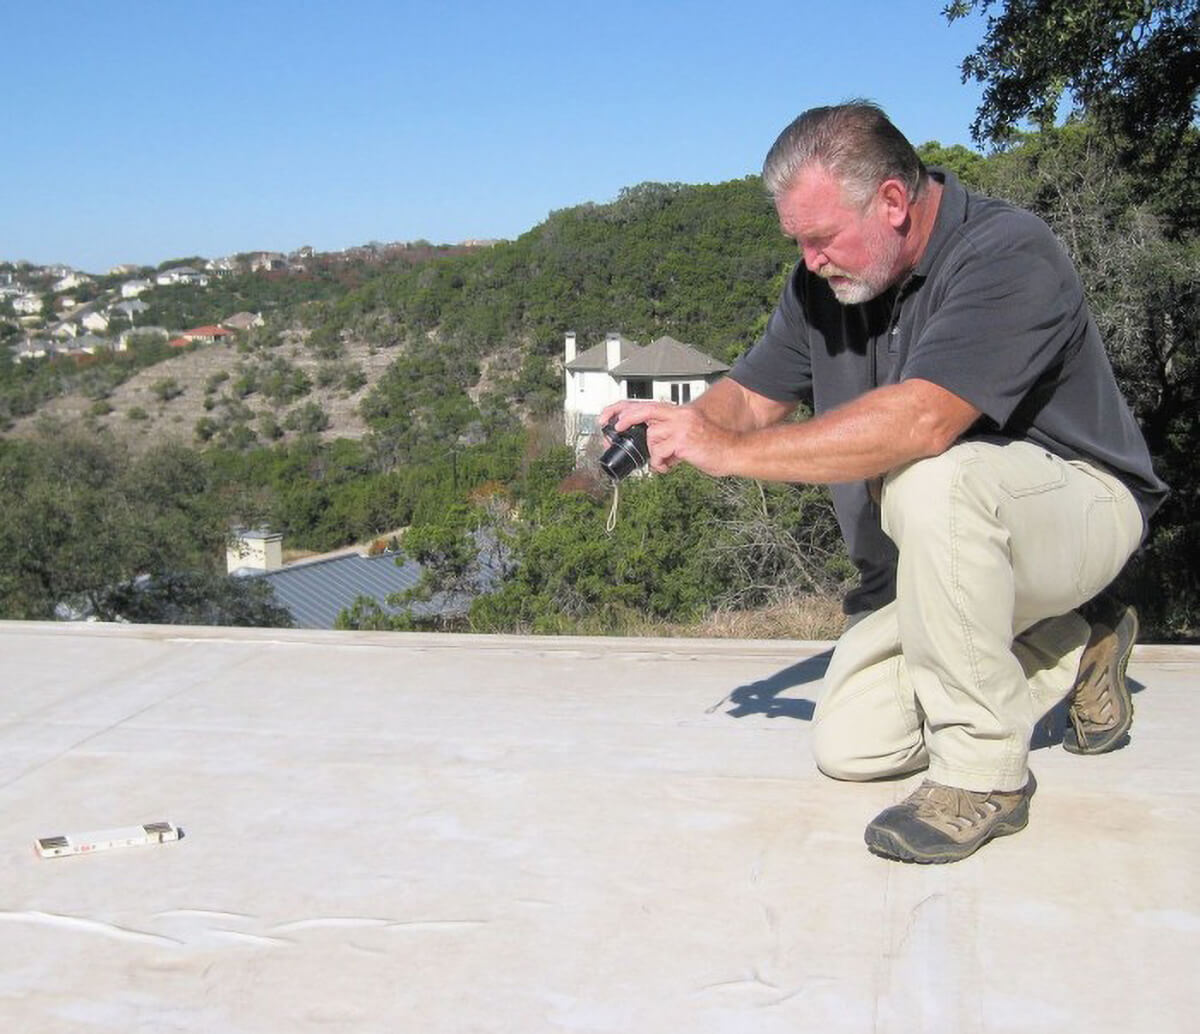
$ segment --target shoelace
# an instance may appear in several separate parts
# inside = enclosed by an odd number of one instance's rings
[[[1068,715],[1074,729],[1078,743],[1085,748],[1088,744],[1087,728],[1102,729],[1112,726],[1115,708],[1107,668],[1093,661],[1068,710]]]
[[[960,831],[988,819],[1001,810],[1000,804],[991,799],[991,795],[938,784],[926,780],[914,792],[915,813],[918,818],[933,825],[944,824]]]

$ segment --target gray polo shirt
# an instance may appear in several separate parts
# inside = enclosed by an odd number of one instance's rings
[[[1146,521],[1168,492],[1154,472],[1141,431],[1119,390],[1072,262],[1047,226],[1033,214],[965,189],[951,172],[932,169],[944,188],[931,239],[911,277],[867,304],[844,306],[837,302],[827,283],[797,264],[761,339],[735,366],[729,376],[742,385],[775,401],[809,402],[819,414],[877,387],[916,377],[936,383],[974,405],[983,415],[966,436],[1033,441],[1063,458],[1091,461],[1114,473],[1130,488]],[[845,599],[848,614],[879,607],[894,597],[895,547],[881,530],[878,510],[863,482],[831,486],[835,507],[850,555],[860,570],[861,584]]]

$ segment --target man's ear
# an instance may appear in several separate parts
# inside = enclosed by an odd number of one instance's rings
[[[901,180],[892,178],[884,181],[879,187],[877,196],[884,207],[890,224],[894,229],[899,229],[905,225],[909,217],[910,202],[907,189]]]

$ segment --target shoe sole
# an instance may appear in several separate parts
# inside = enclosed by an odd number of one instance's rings
[[[889,859],[922,864],[943,864],[961,860],[968,857],[989,841],[997,837],[1017,833],[1028,825],[1028,800],[1007,818],[996,823],[980,838],[959,844],[948,844],[934,849],[917,847],[895,832],[867,827],[864,837],[868,848],[872,853]]]
[[[1077,739],[1064,737],[1063,749],[1075,755],[1096,755],[1110,752],[1118,747],[1131,729],[1134,711],[1132,696],[1126,681],[1126,670],[1136,641],[1139,628],[1136,611],[1131,607],[1126,607],[1114,630],[1118,640],[1117,652],[1118,656],[1114,687],[1120,698],[1124,715],[1123,719],[1111,729],[1101,731],[1098,738],[1094,738],[1082,745]],[[1127,625],[1128,639],[1122,642],[1122,627]],[[1068,735],[1075,731],[1068,728]]]

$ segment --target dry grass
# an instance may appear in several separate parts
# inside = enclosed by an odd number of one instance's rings
[[[696,624],[671,624],[646,622],[642,625],[624,630],[627,635],[703,638],[760,639],[793,639],[823,641],[837,640],[846,624],[839,597],[811,596],[789,603],[751,611],[717,611]]]

